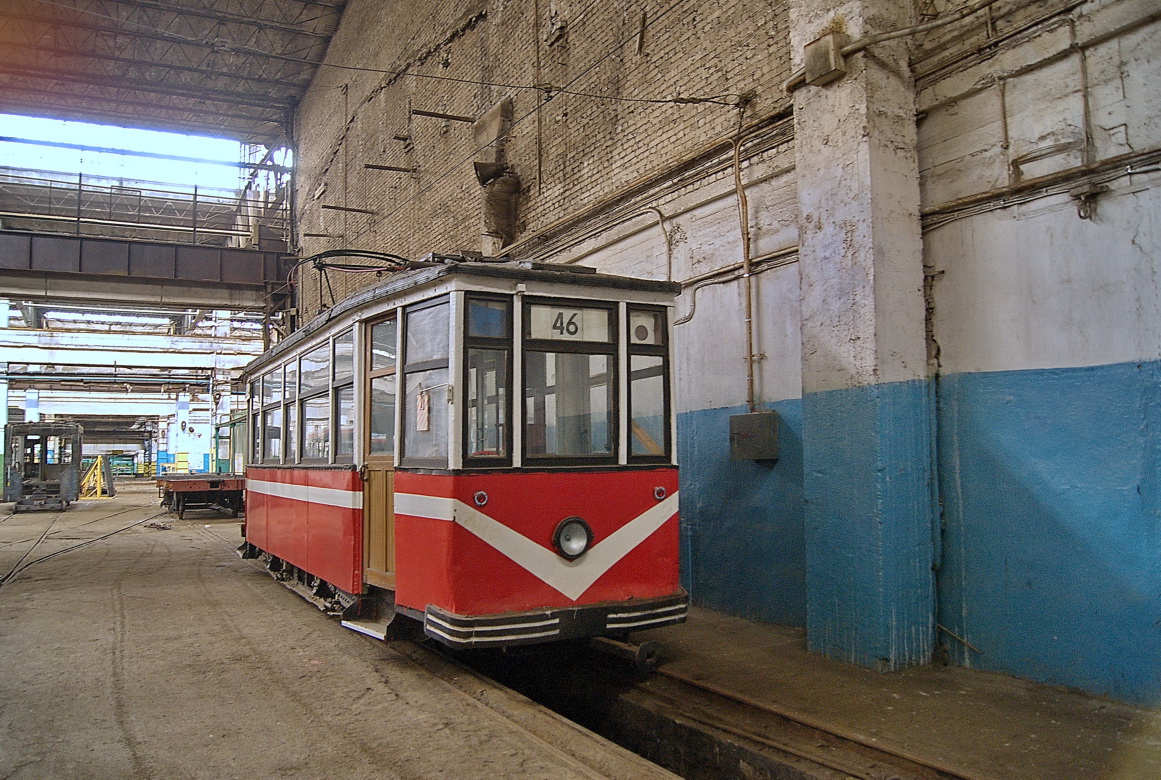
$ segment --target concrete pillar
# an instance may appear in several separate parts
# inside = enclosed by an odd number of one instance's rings
[[[829,656],[887,671],[930,660],[934,637],[934,510],[931,457],[931,389],[927,368],[914,92],[903,38],[845,58],[846,76],[823,86],[802,85],[794,94],[798,189],[802,324],[804,490],[806,508],[807,626],[809,648]],[[830,31],[846,33],[851,39],[912,25],[910,2],[903,0],[800,0],[790,8],[792,50],[800,65],[804,46]]]

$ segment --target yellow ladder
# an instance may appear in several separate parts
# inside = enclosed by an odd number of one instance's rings
[[[79,499],[100,499],[113,498],[116,492],[111,479],[111,470],[107,466],[104,455],[98,455],[81,480],[79,492]]]

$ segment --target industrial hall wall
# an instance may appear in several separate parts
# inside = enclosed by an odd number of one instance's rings
[[[353,1],[295,118],[297,238],[301,254],[360,247],[408,256],[467,250],[683,283],[675,317],[683,576],[696,604],[752,619],[802,627],[813,651],[886,671],[942,659],[1148,704],[1161,699],[1161,488],[1158,484],[1161,419],[1161,297],[1157,269],[1161,125],[1161,24],[1151,0],[946,2],[693,0],[630,4],[555,0],[479,0],[463,3]],[[378,279],[374,272],[327,272],[303,266],[295,280],[302,319]],[[731,449],[731,419],[771,411],[777,416],[777,452],[749,458]]]

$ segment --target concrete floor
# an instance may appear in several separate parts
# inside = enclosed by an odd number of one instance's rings
[[[11,504],[0,507],[0,778],[345,778],[673,778],[667,773],[517,696],[407,643],[387,645],[346,630],[270,578],[256,563],[237,558],[238,523],[191,510],[185,522],[161,513],[152,484],[123,485],[116,499],[80,502],[64,513],[11,513]]]
[[[949,767],[963,777],[1030,780],[1156,780],[1161,777],[1161,710],[1142,708],[1056,686],[1044,685],[1005,675],[931,664],[885,675],[808,652],[802,629],[756,623],[695,607],[684,625],[638,634],[637,639],[650,639],[660,644],[662,660],[659,675],[673,674],[764,705],[809,723],[817,723],[864,743]]]

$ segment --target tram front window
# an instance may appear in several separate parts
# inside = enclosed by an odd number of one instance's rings
[[[613,454],[612,421],[613,398],[612,361],[611,355],[549,352],[529,352],[525,360],[527,451],[530,456],[563,457],[607,456]]]

